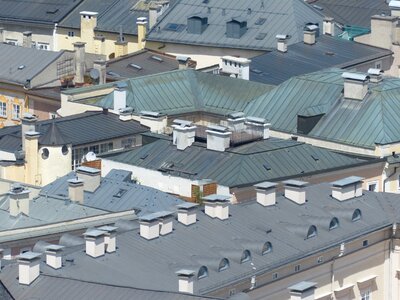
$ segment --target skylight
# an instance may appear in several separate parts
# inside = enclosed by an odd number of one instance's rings
[[[151,59],[155,60],[159,62],[163,62],[163,59],[157,56],[153,55],[152,57],[151,55]]]
[[[262,25],[266,22],[266,18],[258,18],[256,22],[255,21],[255,25]]]
[[[268,162],[267,162],[263,164],[263,166],[267,171],[271,170],[271,167]]]
[[[263,40],[267,35],[267,33],[258,33],[255,38],[257,40]]]
[[[112,196],[115,197],[120,198],[128,191],[124,189],[119,189],[119,191],[115,194]]]
[[[169,23],[164,27],[164,30],[171,31],[179,32],[183,31],[186,26],[185,25],[185,24]]]
[[[142,67],[138,65],[131,63],[128,65],[133,68],[138,70],[142,70]]]

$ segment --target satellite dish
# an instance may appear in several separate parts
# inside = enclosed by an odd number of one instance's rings
[[[100,72],[96,69],[91,69],[90,73],[89,74],[92,79],[95,80],[99,79],[100,75]]]
[[[85,157],[85,158],[87,162],[94,161],[97,159],[96,154],[93,152],[88,152]]]

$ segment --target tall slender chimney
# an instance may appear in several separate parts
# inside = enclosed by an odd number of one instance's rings
[[[22,42],[23,47],[30,48],[32,47],[32,32],[30,31],[26,31],[24,32],[23,33],[23,44]]]
[[[123,81],[120,81],[115,84],[114,93],[113,91],[114,99],[114,103],[113,110],[118,112],[119,111],[125,109],[127,106],[127,87],[128,87],[127,83]]]
[[[138,33],[138,50],[141,50],[145,48],[145,40],[147,28],[147,18],[145,17],[139,17],[141,18],[137,18],[137,22],[136,22],[138,29],[137,27]]]
[[[75,57],[75,68],[76,72],[75,77],[75,83],[82,84],[84,83],[84,75],[86,70],[85,61],[85,43],[81,42],[77,42],[72,45],[74,45]]]
[[[21,120],[21,126],[22,146],[22,150],[25,150],[25,133],[30,131],[31,132],[35,131],[37,119],[35,116],[29,113],[24,113],[24,114]]]
[[[93,64],[93,68],[98,71],[99,75],[99,85],[105,84],[106,82],[106,62],[107,61],[99,59],[101,60],[95,60]]]

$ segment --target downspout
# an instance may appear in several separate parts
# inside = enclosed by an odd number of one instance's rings
[[[334,264],[337,258],[339,258],[343,256],[345,252],[345,243],[341,243],[340,248],[340,253],[332,258],[331,267],[331,292],[332,296],[334,292],[333,288],[335,279],[334,272]]]
[[[391,295],[392,291],[392,276],[393,268],[392,255],[394,248],[394,241],[396,233],[397,227],[397,225],[395,221],[392,226],[392,230],[391,237],[389,243],[389,288],[388,295]],[[388,300],[390,298],[389,296]]]

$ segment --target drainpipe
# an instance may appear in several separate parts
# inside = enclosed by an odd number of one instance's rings
[[[331,292],[333,295],[333,288],[335,279],[334,274],[334,264],[337,258],[339,258],[343,256],[345,252],[345,244],[343,241],[340,246],[340,253],[332,258],[331,269]]]
[[[389,284],[389,289],[388,294],[391,295],[392,291],[392,280],[393,264],[392,260],[394,248],[394,241],[397,229],[397,225],[395,221],[392,226],[392,232],[391,237],[389,243]]]

